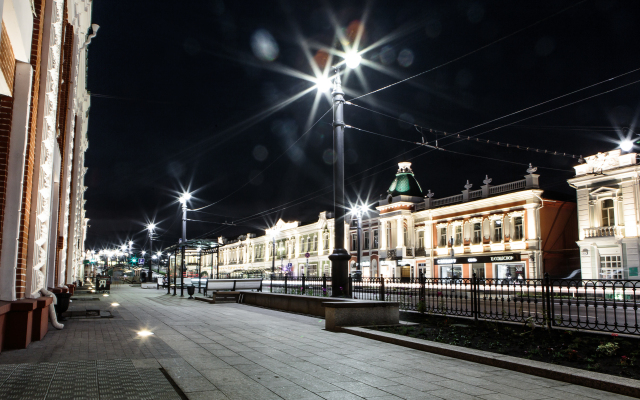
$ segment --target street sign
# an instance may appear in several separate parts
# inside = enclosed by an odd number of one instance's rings
[[[305,252],[305,257],[308,258],[310,257],[310,253],[308,251],[306,254]]]
[[[145,259],[144,258],[140,258],[139,260],[138,258],[138,264],[140,265],[144,265],[145,261]]]
[[[291,270],[292,266],[292,263],[288,263],[287,265],[287,269],[290,270]]]

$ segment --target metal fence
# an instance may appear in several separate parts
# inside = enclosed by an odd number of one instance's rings
[[[486,320],[516,322],[533,324],[550,328],[559,327],[633,334],[640,334],[638,315],[638,306],[640,302],[640,281],[626,280],[589,280],[551,279],[547,276],[543,279],[526,279],[432,278],[420,278],[349,278],[349,288],[342,288],[340,295],[357,299],[398,302],[401,310],[413,310],[430,314],[451,315]],[[331,277],[295,277],[284,275],[266,275],[263,285],[263,291],[303,295],[331,296]]]

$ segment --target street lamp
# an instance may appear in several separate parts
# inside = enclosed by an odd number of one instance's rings
[[[332,94],[333,102],[333,152],[335,159],[333,166],[334,215],[334,248],[333,252],[329,257],[332,263],[331,271],[332,277],[332,297],[337,297],[348,294],[348,261],[351,257],[344,247],[344,242],[345,230],[344,223],[345,219],[344,200],[344,129],[345,125],[343,113],[344,100],[339,71],[336,66],[336,74],[334,80],[334,86]]]
[[[147,224],[146,228],[148,231],[150,242],[150,248],[151,252],[153,250],[152,245],[154,231],[157,225],[153,222],[151,222]],[[152,261],[150,261],[149,268],[149,274],[148,278],[150,283],[152,280]]]
[[[201,246],[199,246],[197,247],[198,257],[198,293],[201,293],[201,249],[202,251]]]
[[[351,210],[351,214],[356,216],[358,225],[357,228],[357,271],[361,271],[361,245],[362,223],[362,218],[368,211],[368,207],[364,205],[357,205]]]
[[[179,197],[179,201],[182,205],[183,216],[182,219],[182,258],[181,265],[181,297],[184,297],[184,279],[185,257],[186,235],[187,209],[187,202],[191,199],[191,195],[189,192],[185,192]]]
[[[272,237],[272,276],[275,272],[275,242],[276,236],[278,232],[277,228],[274,226],[269,232]]]

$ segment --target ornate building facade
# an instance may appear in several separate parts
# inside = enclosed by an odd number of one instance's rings
[[[639,253],[640,241],[640,170],[636,153],[622,153],[620,149],[585,157],[585,162],[574,167],[577,176],[568,180],[569,184],[576,189],[578,210],[579,241],[582,278],[587,279],[639,279],[640,257]]]
[[[91,24],[91,0],[3,0],[2,5],[2,32],[0,44],[0,209],[2,213],[0,257],[0,301],[21,302],[42,297],[42,290],[66,291],[66,285],[82,278],[82,262],[87,224],[84,212],[84,155],[88,146],[87,133],[90,98],[86,89],[87,47],[99,27]]]

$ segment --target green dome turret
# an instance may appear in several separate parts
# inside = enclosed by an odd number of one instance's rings
[[[394,197],[400,195],[409,196],[424,197],[422,190],[411,169],[411,162],[400,162],[398,164],[399,168],[395,178],[388,190],[389,194]]]

